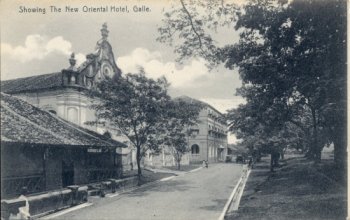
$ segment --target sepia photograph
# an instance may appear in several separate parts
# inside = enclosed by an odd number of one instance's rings
[[[0,0],[1,97],[1,220],[55,219],[60,220],[251,220],[259,219],[270,220],[349,220],[348,142],[348,86],[347,82],[349,9],[348,0],[59,0]]]

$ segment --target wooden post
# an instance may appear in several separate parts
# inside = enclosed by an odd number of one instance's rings
[[[44,191],[48,190],[47,189],[46,178],[47,173],[46,170],[46,160],[47,160],[49,155],[49,151],[48,147],[46,147],[44,148],[43,159],[43,175],[42,173],[43,177],[44,187]]]

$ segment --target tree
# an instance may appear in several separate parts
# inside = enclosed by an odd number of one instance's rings
[[[310,133],[306,138],[311,137],[312,141],[303,140],[308,143],[309,155],[317,162],[320,158],[320,152],[326,143],[333,142],[335,147],[335,161],[339,168],[345,168],[346,156],[345,152],[346,146],[346,0],[329,1],[325,0],[295,0],[290,2],[281,0],[252,0],[238,8],[235,4],[230,4],[196,1],[187,1],[181,0],[181,8],[165,14],[164,25],[160,29],[159,41],[173,43],[172,39],[176,36],[184,40],[174,47],[181,60],[193,55],[205,57],[211,64],[223,62],[227,68],[238,68],[243,84],[238,93],[247,99],[247,105],[253,105],[261,112],[260,117],[252,117],[260,121],[266,116],[271,117],[263,127],[274,130],[291,123],[301,129]],[[224,47],[218,47],[207,29],[228,23],[240,33],[240,40]],[[229,15],[223,19],[222,13],[228,11]],[[303,112],[308,114],[311,118],[301,116]],[[210,13],[199,13],[209,9]],[[202,22],[192,22],[198,20]]]
[[[344,168],[346,164],[346,112],[346,1],[339,1],[307,1],[306,3],[295,1],[291,6],[291,11],[294,15],[291,20],[295,24],[295,28],[303,26],[306,31],[297,33],[300,39],[299,44],[295,47],[296,65],[295,71],[299,79],[303,80],[305,83],[299,85],[298,90],[305,97],[306,103],[312,114],[313,120],[314,146],[320,138],[327,134],[329,141],[334,142],[335,154],[335,161],[339,168]],[[320,147],[316,148],[316,153],[320,152]],[[324,133],[318,136],[318,132]],[[298,12],[302,9],[302,13]]]
[[[215,44],[215,41],[207,29],[216,29],[223,25],[230,26],[235,19],[235,12],[238,8],[236,4],[232,3],[225,3],[224,0],[220,1],[216,0],[180,0],[173,3],[171,10],[164,13],[163,24],[158,30],[160,34],[157,40],[160,42],[168,44],[174,47],[174,52],[179,54],[177,61],[181,63],[187,59],[196,56],[204,58],[212,64],[207,66],[210,67],[219,63],[221,55],[220,50]]]
[[[99,83],[95,89],[91,91],[90,95],[99,99],[99,103],[94,104],[91,106],[96,112],[97,120],[89,124],[102,124],[118,128],[130,141],[136,149],[136,157],[138,170],[139,184],[142,176],[141,165],[141,160],[147,150],[157,150],[164,140],[164,125],[167,121],[167,113],[166,111],[170,98],[167,93],[168,84],[165,78],[155,80],[147,78],[142,70],[137,74],[128,74],[115,80],[106,80]]]
[[[229,120],[229,130],[237,135],[237,138],[243,140],[241,144],[248,148],[251,153],[258,152],[254,154],[266,153],[271,154],[271,172],[273,168],[278,165],[279,155],[283,155],[284,150],[288,147],[296,147],[296,144],[301,144],[299,140],[305,140],[303,131],[292,123],[280,123],[273,110],[269,109],[267,111],[263,111],[251,102],[245,105],[241,105],[236,109],[228,110],[227,117]]]
[[[180,170],[180,166],[182,158],[182,156],[190,150],[187,139],[188,136],[191,135],[191,126],[196,124],[198,118],[199,112],[202,107],[201,103],[193,102],[188,102],[183,100],[180,98],[170,102],[167,108],[168,120],[166,126],[167,134],[165,143],[169,148],[170,151],[176,162],[178,170]]]

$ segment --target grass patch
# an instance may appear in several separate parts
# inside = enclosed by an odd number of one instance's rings
[[[333,175],[339,175],[334,173],[333,164],[328,161],[324,161],[319,165],[315,166],[312,162],[303,158],[294,158],[287,161],[283,167],[276,169],[276,173],[270,173],[266,167],[269,161],[265,160],[255,166],[247,182],[241,201],[239,211],[230,214],[226,219],[345,219],[347,214],[346,211],[347,204],[346,191],[346,187],[342,187]]]

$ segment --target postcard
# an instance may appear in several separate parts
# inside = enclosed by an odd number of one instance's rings
[[[347,13],[345,0],[331,2],[311,0],[274,1],[236,0],[209,1],[193,0],[162,1],[130,0],[73,0],[2,0],[1,5],[1,191],[2,219],[205,219],[343,219],[348,216],[347,195],[347,97],[346,91]]]

